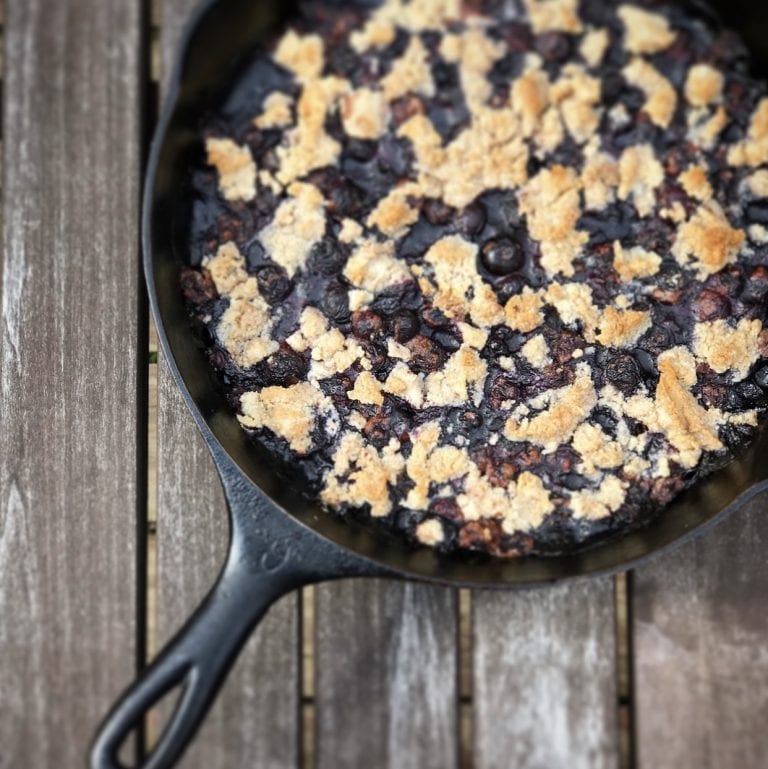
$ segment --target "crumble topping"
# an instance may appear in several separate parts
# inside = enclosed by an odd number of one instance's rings
[[[737,166],[747,166],[755,168],[768,161],[768,98],[764,98],[759,103],[752,117],[746,140],[737,144],[730,149],[728,156],[728,163]]]
[[[443,527],[437,519],[428,519],[419,524],[416,529],[416,537],[421,543],[433,547],[443,542],[444,536]]]
[[[342,436],[334,458],[334,465],[327,478],[325,487],[321,493],[321,498],[327,505],[338,506],[345,503],[355,505],[369,505],[371,516],[382,517],[388,514],[392,508],[390,488],[396,481],[405,464],[397,442],[394,438],[380,451],[365,442],[359,433],[346,433]]]
[[[275,91],[268,95],[265,100],[262,113],[254,119],[254,125],[258,128],[266,129],[273,128],[282,128],[290,125],[293,119],[292,106],[293,108],[293,100],[291,96],[279,91]]]
[[[377,227],[381,233],[391,238],[395,239],[407,233],[410,228],[419,218],[419,212],[408,204],[406,195],[397,188],[380,201],[368,217],[367,223],[368,227]]]
[[[619,241],[614,241],[614,257],[613,266],[623,281],[628,282],[636,278],[644,278],[653,276],[657,273],[662,263],[662,259],[660,255],[638,246],[628,249],[624,248]]]
[[[309,383],[299,383],[288,387],[267,387],[258,392],[245,392],[241,397],[242,414],[238,417],[243,425],[250,428],[260,428],[265,427],[287,441],[292,449],[302,455],[312,448],[312,433],[319,415],[331,417],[335,415],[331,401]],[[329,435],[333,435],[338,428],[338,424],[329,419]]]
[[[507,420],[504,430],[505,437],[511,441],[530,441],[551,450],[562,443],[568,441],[578,427],[585,419],[597,402],[596,394],[588,366],[584,364],[579,364],[574,384],[559,389],[546,391],[542,397],[544,410],[532,417],[511,417]]]
[[[350,45],[356,52],[361,54],[372,48],[384,48],[394,41],[396,34],[396,30],[394,24],[388,21],[380,19],[372,18],[364,25],[362,29],[353,31],[350,35]]]
[[[317,188],[309,184],[295,183],[287,190],[291,196],[282,203],[275,213],[273,222],[262,231],[259,238],[261,243],[274,261],[284,267],[289,276],[293,276],[297,270],[303,266],[309,253],[325,232],[326,222],[323,197]]]
[[[621,5],[616,12],[623,23],[625,32],[625,47],[629,52],[637,54],[653,54],[668,48],[674,43],[676,36],[670,27],[668,20],[662,15],[647,11],[635,5]]]
[[[581,214],[579,193],[581,182],[573,170],[558,165],[549,170],[543,170],[522,189],[519,195],[520,212],[527,216],[529,233],[541,244],[541,264],[550,275],[561,273],[568,278],[574,274],[573,260],[580,254],[582,246],[588,241],[588,234],[575,229],[575,225]]]
[[[692,166],[683,173],[680,177],[680,182],[686,192],[692,197],[704,202],[709,201],[713,196],[713,190],[708,177],[708,172],[706,168],[702,166]]]
[[[406,266],[394,257],[394,243],[390,241],[381,242],[373,239],[369,239],[362,242],[354,251],[348,260],[344,272],[347,279],[354,285],[374,294],[393,284],[410,278],[410,274]]]
[[[280,165],[275,177],[282,184],[286,185],[305,176],[316,169],[331,165],[337,161],[341,150],[341,145],[326,133],[324,123],[327,115],[336,105],[339,98],[350,91],[349,81],[334,77],[328,77],[317,80],[310,80],[305,84],[297,106],[297,124],[287,134],[285,143],[278,146],[277,153]]]
[[[610,44],[610,36],[607,29],[594,29],[585,34],[579,49],[580,53],[583,58],[591,68],[597,68],[603,61]]]
[[[724,83],[724,75],[709,64],[696,64],[689,71],[685,86],[685,95],[688,103],[695,107],[704,107],[721,100]]]
[[[534,32],[539,33],[558,31],[577,33],[582,30],[582,23],[578,13],[578,0],[525,0],[525,4],[528,11],[530,22]]]
[[[424,262],[432,267],[437,289],[433,298],[434,304],[448,316],[457,320],[463,320],[466,315],[478,326],[490,326],[501,321],[502,310],[489,286],[483,281],[476,268],[478,247],[457,236],[449,236],[435,243],[424,255]]]
[[[619,161],[619,184],[618,195],[620,199],[625,200],[632,199],[640,216],[648,216],[654,208],[656,199],[655,194],[657,189],[664,179],[664,170],[657,158],[653,149],[650,145],[645,144],[628,148],[623,152]]]
[[[392,101],[411,92],[421,94],[429,97],[435,95],[435,88],[428,60],[428,53],[420,38],[413,36],[410,41],[409,45],[402,57],[394,62],[390,71],[381,81],[381,85],[384,96],[388,101]]]
[[[730,371],[735,382],[745,378],[759,354],[758,341],[763,326],[759,320],[740,320],[736,327],[731,327],[723,318],[714,321],[699,323],[694,327],[694,355],[704,361],[719,375]]]
[[[672,83],[659,72],[654,66],[644,59],[635,57],[623,70],[623,75],[629,83],[643,91],[647,98],[643,108],[654,124],[662,128],[668,128],[676,109],[678,100],[677,93]]]
[[[620,508],[625,499],[626,493],[625,486],[618,477],[608,477],[603,481],[598,490],[594,492],[586,491],[576,492],[571,495],[569,502],[575,519],[599,520],[608,516]]]
[[[362,88],[342,97],[341,104],[341,113],[344,129],[349,136],[362,139],[375,139],[379,137],[385,132],[390,114],[383,93],[366,88]]]
[[[224,198],[229,201],[250,200],[256,195],[256,166],[251,155],[249,148],[240,146],[230,139],[226,138],[210,138],[206,140],[207,163],[215,167],[219,175],[219,187]]]
[[[198,326],[207,328],[209,355],[245,430],[306,480],[308,491],[341,514],[359,508],[404,530],[417,542],[442,549],[469,548],[507,557],[562,548],[642,520],[749,437],[768,405],[768,333],[764,328],[768,281],[768,98],[704,24],[678,29],[677,15],[651,0],[591,7],[574,0],[526,0],[515,7],[483,0],[384,0],[369,11],[307,7],[310,21],[287,31],[271,49],[278,76],[262,85],[250,112],[217,123],[205,142],[207,168],[197,176],[207,209],[195,225],[200,268],[186,272],[182,285]]]
[[[701,276],[715,273],[722,269],[725,265],[734,261],[745,240],[745,233],[731,226],[723,211],[715,202],[708,206],[701,206],[690,220],[681,226],[671,252],[682,265],[691,262]]]
[[[543,368],[551,364],[552,361],[546,341],[542,334],[531,337],[521,348],[521,353],[526,360],[535,368]]]
[[[544,303],[541,294],[526,286],[521,293],[510,298],[504,307],[505,319],[506,324],[513,330],[526,333],[534,330],[543,323],[542,307]]]
[[[751,174],[747,179],[747,184],[750,192],[757,197],[768,198],[768,169],[764,169]]]
[[[319,77],[323,69],[324,61],[324,46],[322,38],[317,35],[300,36],[290,29],[280,40],[273,56],[275,62],[294,73],[297,78],[307,80]]]

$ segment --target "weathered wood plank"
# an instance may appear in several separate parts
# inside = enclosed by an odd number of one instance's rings
[[[457,598],[455,590],[367,579],[320,586],[316,589],[315,624],[316,628],[315,673],[316,720],[316,769],[448,769],[458,766],[457,627]]]
[[[768,523],[768,493],[764,493],[705,536],[636,573],[633,580],[636,724],[639,769],[764,769],[768,755],[768,733],[764,727],[768,708]]]
[[[139,79],[142,29],[141,4],[110,0],[6,0],[3,138],[2,334],[0,338],[0,753],[0,767],[82,767],[95,726],[121,688],[134,677],[136,665],[136,553],[137,513],[143,512],[143,434],[144,322],[139,319],[138,207],[140,172],[141,86]]]
[[[191,612],[213,582],[224,559],[227,537],[226,512],[221,488],[209,456],[161,357],[158,369],[158,551],[158,642],[163,643]],[[250,766],[268,769],[287,769],[299,763],[299,628],[297,596],[288,596],[271,611],[242,653],[197,739],[180,765],[186,769],[214,769],[237,766]],[[161,14],[162,75],[167,78],[178,39],[190,12],[197,3],[192,0],[163,0]]]
[[[560,587],[511,594],[482,592],[473,593],[474,623],[474,701],[475,769],[546,769],[564,767],[571,769],[606,769],[618,766],[618,758],[614,608],[614,587],[611,579],[606,578]]]

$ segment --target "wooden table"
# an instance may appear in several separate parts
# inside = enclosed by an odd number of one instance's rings
[[[146,148],[171,54],[192,0],[164,0],[155,6],[132,0],[4,0],[2,239],[0,377],[0,769],[81,767],[91,731],[114,697],[201,598],[223,558],[226,534],[221,492],[206,454],[150,336],[139,264],[139,195]],[[252,639],[183,765],[186,769],[260,768],[377,769],[599,769],[610,767],[649,769],[762,769],[768,764],[768,499],[760,498],[706,537],[634,574],[526,594],[486,594],[368,580],[321,586],[281,600]]]

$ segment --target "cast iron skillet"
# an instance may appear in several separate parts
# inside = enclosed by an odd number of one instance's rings
[[[214,587],[192,618],[125,693],[102,724],[91,752],[92,769],[121,768],[117,750],[161,696],[181,686],[179,703],[155,749],[140,765],[146,769],[163,769],[174,765],[195,733],[243,643],[271,604],[284,594],[309,583],[349,576],[381,576],[483,588],[518,588],[540,586],[627,569],[710,528],[768,486],[768,463],[763,460],[768,441],[766,430],[743,457],[695,486],[646,528],[579,553],[558,557],[503,561],[471,556],[444,556],[427,549],[413,549],[395,536],[360,522],[342,522],[307,501],[262,465],[233,415],[216,391],[208,366],[189,327],[178,284],[178,272],[188,246],[190,197],[186,186],[192,159],[199,150],[198,119],[221,96],[221,86],[232,82],[249,51],[290,9],[290,4],[234,0],[207,0],[191,22],[152,146],[145,191],[143,218],[144,264],[149,295],[163,353],[217,465],[229,507],[230,545],[226,563]],[[744,25],[743,11],[736,18]]]

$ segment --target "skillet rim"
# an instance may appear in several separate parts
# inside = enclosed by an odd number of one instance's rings
[[[169,323],[160,302],[155,271],[160,259],[156,252],[153,220],[158,200],[156,185],[159,167],[183,88],[185,70],[194,41],[209,13],[228,4],[235,5],[244,0],[202,0],[190,16],[175,53],[173,67],[150,146],[142,195],[141,235],[143,268],[150,306],[156,327],[159,345],[172,376],[211,454],[222,479],[232,469],[247,485],[249,491],[291,522],[299,533],[321,539],[341,554],[358,560],[361,573],[395,577],[450,586],[480,589],[524,589],[616,574],[644,565],[712,529],[755,496],[768,489],[768,469],[718,510],[689,525],[681,518],[676,532],[657,544],[644,542],[667,516],[671,517],[707,485],[711,485],[724,473],[749,461],[768,437],[766,429],[751,444],[747,455],[731,461],[727,467],[699,481],[664,509],[645,527],[620,534],[573,553],[550,556],[530,556],[524,559],[481,558],[474,562],[432,550],[406,548],[406,564],[387,562],[397,554],[390,548],[400,537],[394,538],[384,547],[384,530],[359,526],[366,539],[374,539],[373,548],[361,548],[349,543],[350,536],[335,536],[336,532],[358,528],[358,522],[344,522],[314,505],[311,516],[301,515],[291,510],[262,488],[249,471],[234,456],[218,424],[204,414],[200,404],[196,401],[181,370],[167,331]],[[248,514],[242,499],[235,500],[226,481],[224,488],[233,529],[239,525],[240,516]],[[527,577],[525,563],[545,566],[550,576]],[[639,554],[621,555],[622,550],[631,551],[633,542],[641,545]],[[194,333],[188,324],[185,331],[190,343],[194,344]],[[495,578],[494,573],[513,574],[513,578]],[[229,422],[237,422],[230,410]],[[405,542],[400,542],[401,557]],[[201,356],[200,366],[207,365]]]

